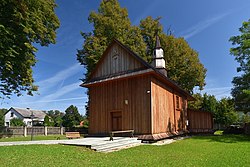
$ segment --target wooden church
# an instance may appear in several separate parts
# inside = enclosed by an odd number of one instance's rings
[[[135,135],[139,135],[139,139],[152,140],[158,140],[169,136],[187,132],[186,131],[187,127],[187,104],[188,100],[195,100],[192,96],[167,77],[167,72],[165,68],[164,52],[160,44],[158,36],[156,39],[156,45],[153,56],[153,60],[151,64],[149,64],[123,44],[117,40],[113,40],[104,53],[86,82],[80,85],[89,89],[89,135],[107,135],[110,131],[127,130],[134,130]]]

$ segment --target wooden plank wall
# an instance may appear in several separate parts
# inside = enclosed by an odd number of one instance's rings
[[[113,112],[120,111],[122,114],[122,130],[134,129],[136,134],[149,134],[151,129],[150,116],[150,93],[146,93],[150,88],[150,77],[145,75],[138,77],[105,83],[98,84],[89,88],[90,98],[89,97],[90,103],[90,117],[89,134],[106,134],[111,131],[111,113]],[[125,104],[125,100],[127,100],[129,104]]]
[[[114,43],[112,47],[110,49],[106,54],[107,55],[103,55],[105,58],[100,63],[98,66],[97,71],[94,72],[93,77],[94,78],[105,76],[116,73],[118,73],[130,70],[138,69],[144,67],[144,65],[133,57],[134,56],[129,55],[129,53],[116,43]],[[114,71],[113,62],[113,58],[116,54],[117,56],[118,62],[115,64],[118,64],[118,69],[115,69]]]
[[[209,132],[213,130],[213,118],[212,113],[203,111],[188,109],[188,123],[189,121],[188,130],[191,132],[197,133],[204,132]]]
[[[176,94],[173,90],[169,88],[158,80],[154,78],[152,78],[151,88],[152,96],[152,107],[153,117],[152,121],[153,127],[153,134],[162,133],[171,133],[179,131],[182,131],[186,129],[185,123],[187,116],[186,110],[187,102],[186,98],[178,94],[180,98],[180,110],[177,110],[175,104],[176,106],[176,98],[177,92]]]

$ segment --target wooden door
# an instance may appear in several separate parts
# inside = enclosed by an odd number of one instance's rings
[[[122,114],[119,110],[119,112],[111,112],[111,121],[112,131],[117,131],[122,130]]]

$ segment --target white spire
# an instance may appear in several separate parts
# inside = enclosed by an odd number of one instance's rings
[[[165,65],[164,52],[161,46],[160,41],[158,36],[156,36],[156,42],[154,51],[153,55],[153,59],[152,63],[153,67],[157,68],[162,69],[164,68],[165,70]]]

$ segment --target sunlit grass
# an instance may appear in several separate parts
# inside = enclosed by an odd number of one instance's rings
[[[179,166],[195,166],[199,167],[208,166],[208,167],[215,166],[221,167],[226,166],[250,166],[250,137],[241,135],[220,135],[218,136],[198,136],[178,141],[168,145],[157,146],[153,145],[144,145],[115,152],[109,153],[101,153],[95,152],[83,147],[56,145],[39,145],[17,146],[8,146],[0,147],[1,156],[0,157],[0,166]]]

